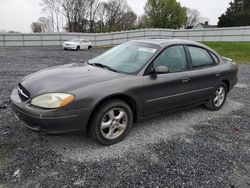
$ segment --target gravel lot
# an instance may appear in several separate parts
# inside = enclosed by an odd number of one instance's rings
[[[178,187],[250,187],[250,74],[250,65],[241,64],[239,75],[239,84],[231,92],[223,109],[217,112],[210,112],[202,107],[198,107],[157,117],[135,125],[128,138],[114,146],[104,147],[95,143],[89,138],[84,137],[80,134],[71,134],[52,136],[35,133],[22,127],[21,121],[17,120],[11,111],[10,107],[0,109],[0,187],[100,187]],[[104,51],[100,49],[79,52],[69,51],[64,51],[60,48],[44,47],[36,47],[34,48],[0,48],[0,105],[9,104],[9,95],[20,79],[28,74],[48,67],[75,62],[82,62]]]

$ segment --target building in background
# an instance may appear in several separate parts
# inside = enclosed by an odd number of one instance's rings
[[[193,27],[192,29],[205,29],[214,28],[218,28],[218,26],[216,25],[209,25],[209,22],[207,21],[204,22],[206,23],[200,23]]]

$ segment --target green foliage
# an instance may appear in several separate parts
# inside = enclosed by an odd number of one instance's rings
[[[250,25],[250,0],[235,0],[235,1],[230,3],[230,6],[225,13],[220,16],[219,19],[218,26],[221,27],[248,26]]]
[[[250,65],[250,42],[201,42],[203,43],[216,51],[222,56],[228,57],[239,63],[249,63]]]
[[[180,3],[175,0],[148,0],[145,6],[145,16],[146,14],[147,21],[151,27],[158,28],[168,28],[177,29],[183,26],[186,22],[187,18],[186,9],[182,7]]]

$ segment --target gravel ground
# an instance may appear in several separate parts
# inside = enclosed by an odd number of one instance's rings
[[[113,187],[224,187],[250,187],[250,105],[249,101],[250,91],[250,65],[241,64],[239,74],[239,84],[232,90],[224,107],[219,112],[210,112],[202,107],[198,107],[173,113],[158,117],[136,124],[126,140],[116,145],[107,147],[101,146],[80,134],[71,134],[52,136],[34,133],[22,127],[22,123],[14,117],[9,106],[0,110],[0,187]],[[64,51],[59,48],[45,47],[37,48],[0,48],[0,105],[9,104],[9,96],[11,91],[21,78],[31,73],[48,67],[75,62],[82,62],[105,51],[101,49],[80,52]]]

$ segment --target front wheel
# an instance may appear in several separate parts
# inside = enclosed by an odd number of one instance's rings
[[[131,109],[128,104],[120,100],[111,100],[102,104],[94,113],[93,118],[91,122],[91,129],[92,137],[97,140],[100,144],[105,145],[110,145],[115,144],[121,141],[125,138],[129,131],[132,125],[133,121],[133,115]]]
[[[80,51],[80,46],[77,46],[76,51]]]
[[[227,94],[227,87],[225,83],[221,83],[217,88],[210,100],[205,104],[206,107],[211,110],[214,111],[220,110],[224,104],[226,100]]]

